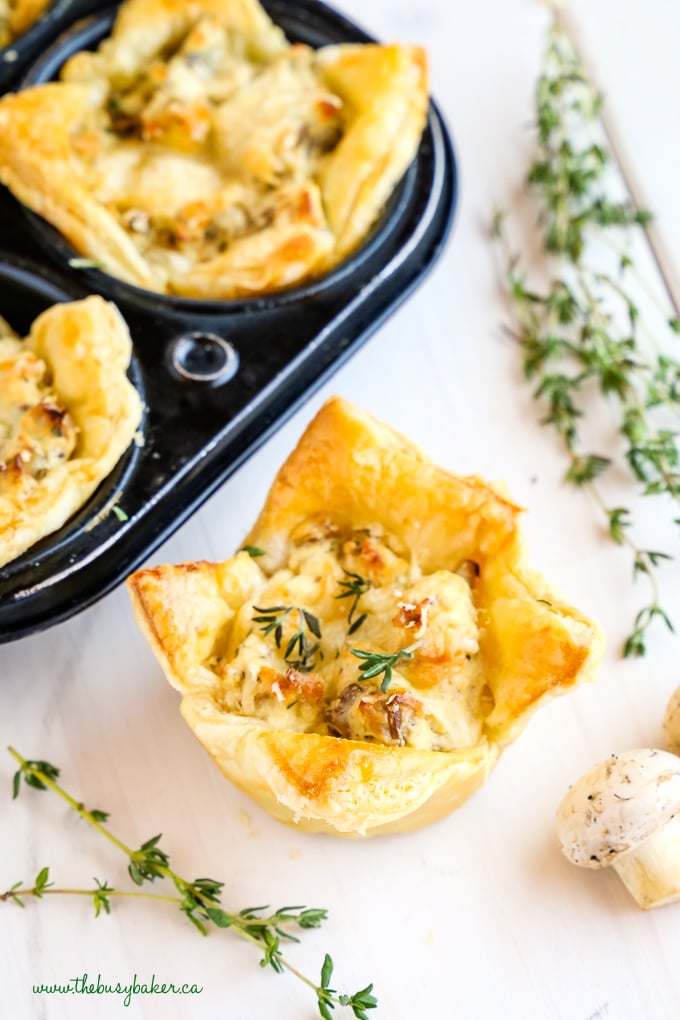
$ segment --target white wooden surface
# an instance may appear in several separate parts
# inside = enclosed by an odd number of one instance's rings
[[[563,463],[553,438],[541,428],[519,370],[517,353],[498,329],[504,315],[483,225],[495,200],[506,201],[519,184],[528,154],[531,92],[546,27],[545,11],[530,0],[342,0],[342,9],[381,37],[423,42],[431,55],[433,90],[450,124],[461,168],[460,204],[454,234],[438,267],[407,305],[156,555],[153,562],[226,557],[240,544],[276,469],[323,398],[337,391],[415,438],[448,468],[504,480],[527,510],[526,529],[533,562],[606,627],[609,649],[600,681],[542,709],[484,787],[458,814],[415,834],[359,843],[307,836],[274,823],[221,778],[179,717],[178,702],[137,631],[124,590],[118,591],[67,624],[0,649],[0,748],[12,743],[30,757],[45,757],[61,766],[64,783],[85,801],[111,811],[113,830],[135,845],[159,832],[180,873],[224,878],[226,905],[305,903],[329,908],[329,923],[291,950],[291,960],[315,977],[326,950],[335,957],[337,987],[350,991],[374,980],[385,1020],[417,1017],[520,1020],[670,1020],[680,1015],[680,906],[646,914],[638,911],[613,874],[578,871],[562,860],[554,836],[554,811],[570,783],[595,761],[616,750],[660,743],[664,704],[680,678],[677,640],[660,632],[647,659],[623,663],[617,652],[642,593],[631,590],[628,560],[601,538],[588,499],[560,484]],[[0,1017],[62,1020],[85,1017],[176,1018],[313,1018],[311,995],[294,979],[259,970],[255,951],[226,932],[202,939],[177,912],[126,902],[95,922],[88,903],[53,899],[20,910],[0,904]],[[654,208],[672,274],[680,272],[680,201],[677,190],[680,10],[675,0],[577,0],[573,12],[592,66],[608,95],[618,135],[646,202]],[[60,885],[89,884],[92,874],[116,884],[125,877],[124,861],[53,797],[30,793],[10,802],[11,760],[0,750],[0,887],[31,877],[47,863]],[[196,997],[137,997],[127,1009],[118,998],[34,996],[33,984],[65,982],[85,972],[110,983],[151,980],[197,983],[204,991]],[[678,563],[664,571],[668,597],[678,603]]]

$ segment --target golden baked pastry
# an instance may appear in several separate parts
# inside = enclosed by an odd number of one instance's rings
[[[19,37],[33,25],[44,11],[51,5],[52,0],[0,0],[0,47],[6,46]]]
[[[302,44],[290,45],[255,0],[128,0],[120,8],[112,34],[96,51],[76,54],[63,68],[61,81],[32,88],[0,101],[0,179],[23,203],[50,221],[79,252],[98,261],[107,272],[146,289],[200,298],[233,298],[269,292],[320,274],[342,260],[363,239],[416,152],[426,118],[428,100],[424,51],[414,46],[340,45],[314,50]]]
[[[41,539],[59,529],[87,500],[115,465],[132,440],[141,418],[141,400],[126,375],[131,353],[131,342],[127,326],[114,306],[95,295],[82,301],[52,306],[34,321],[29,337],[22,341],[6,328],[0,330],[0,566],[10,561]]]
[[[224,774],[276,817],[309,830],[365,835],[409,830],[435,820],[454,809],[485,780],[503,748],[516,738],[537,706],[594,675],[603,647],[598,625],[571,607],[536,573],[527,568],[517,522],[519,510],[505,495],[476,477],[457,477],[438,467],[411,442],[337,397],[323,407],[278,475],[244,549],[227,562],[161,566],[136,572],[128,581],[136,617],[170,682],[182,692],[182,715]]]

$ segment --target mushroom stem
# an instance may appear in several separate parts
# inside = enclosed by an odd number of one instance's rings
[[[613,867],[632,896],[643,910],[666,905],[680,900],[680,815],[677,815],[641,845],[630,851],[619,856],[613,863]]]

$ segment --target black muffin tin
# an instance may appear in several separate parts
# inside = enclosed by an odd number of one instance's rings
[[[439,255],[450,227],[456,198],[456,169],[451,143],[436,107],[432,105],[418,154],[368,239],[343,265],[309,284],[258,299],[214,302],[169,297],[142,290],[93,269],[75,269],[68,264],[77,255],[49,225],[21,208],[6,191],[0,193],[0,220],[13,249],[0,254],[0,313],[23,335],[35,316],[55,301],[74,300],[96,291],[117,304],[129,325],[135,348],[130,374],[146,405],[141,444],[134,444],[80,512],[61,529],[0,570],[0,642],[12,640],[66,619],[115,587],[164,540],[389,316],[417,285]],[[265,1],[264,7],[292,40],[318,45],[335,42],[369,42],[371,38],[341,15],[315,0]],[[70,27],[28,72],[23,85],[54,78],[64,60],[78,50],[96,45],[109,31],[115,8]]]

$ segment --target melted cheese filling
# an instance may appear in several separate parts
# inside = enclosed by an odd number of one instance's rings
[[[79,53],[65,70],[65,79],[96,81],[100,102],[70,135],[74,160],[88,188],[110,212],[150,266],[160,290],[181,286],[180,275],[199,264],[212,262],[236,243],[284,230],[292,223],[303,223],[317,233],[317,258],[329,251],[334,241],[325,220],[316,178],[326,155],[337,146],[343,131],[343,104],[323,83],[312,48],[295,44],[262,62],[252,58],[226,28],[207,15],[197,23],[166,61],[156,60],[130,79],[118,82],[97,55]],[[245,262],[258,259],[256,243],[243,249]]]
[[[217,701],[225,711],[260,718],[270,726],[421,749],[444,750],[472,746],[481,738],[485,718],[493,706],[480,663],[477,620],[470,581],[460,574],[442,570],[426,576],[377,529],[340,536],[330,527],[301,537],[286,566],[268,578],[254,560],[250,569],[257,572],[257,595],[238,610],[227,635],[221,638],[205,665],[218,677]],[[394,656],[404,649],[411,651],[393,662],[390,681],[384,672],[372,678],[359,679],[367,660],[355,656],[351,650]],[[474,584],[474,569],[468,575]]]
[[[23,341],[11,336],[0,336],[0,495],[41,480],[51,469],[67,460],[76,448],[78,433],[77,427],[50,385],[45,362],[25,347]]]

